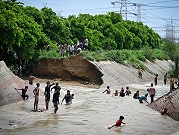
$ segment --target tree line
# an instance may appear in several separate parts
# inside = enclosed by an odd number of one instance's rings
[[[50,45],[52,49],[57,50],[57,44],[75,44],[79,41],[82,42],[86,37],[89,41],[89,51],[106,50],[120,50],[124,49],[133,50],[138,50],[146,46],[152,49],[156,49],[160,48],[163,42],[159,34],[141,22],[136,22],[127,20],[123,20],[121,14],[112,12],[105,14],[92,15],[88,14],[71,15],[66,18],[57,16],[57,15],[51,8],[45,7],[40,10],[34,7],[28,6],[24,6],[24,4],[15,0],[0,0],[0,49],[0,60],[4,60],[9,67],[19,67],[19,69],[25,70],[32,67],[34,63],[35,64],[42,53],[41,52],[45,49],[47,45]]]

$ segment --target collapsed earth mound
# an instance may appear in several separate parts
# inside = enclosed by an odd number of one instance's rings
[[[25,81],[18,77],[14,75],[11,71],[6,65],[4,61],[0,61],[0,106],[17,102],[21,100],[23,100],[21,96],[22,91],[20,90],[15,90],[15,88],[19,88],[17,89],[24,88],[26,86],[28,86],[27,95],[28,93],[30,99],[31,98],[33,97],[33,93],[32,91],[33,91],[35,87],[26,83]]]
[[[40,60],[37,65],[33,68],[33,72],[36,76],[53,77],[58,77],[62,79],[63,80],[73,80],[78,81],[78,80],[82,81],[93,82],[93,83],[101,85],[102,83],[102,79],[100,78],[104,75],[96,68],[96,66],[91,63],[85,58],[80,54],[78,55],[72,56],[67,58],[57,59],[53,59],[45,58]]]

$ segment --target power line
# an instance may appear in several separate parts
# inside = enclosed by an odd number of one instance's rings
[[[169,1],[164,1],[160,2],[148,3],[145,4],[152,4],[163,3],[176,1],[179,1],[179,0],[171,0]]]

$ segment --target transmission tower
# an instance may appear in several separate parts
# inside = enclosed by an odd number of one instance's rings
[[[166,26],[166,39],[174,43],[176,38],[175,37],[175,27],[173,23],[173,22],[172,18],[170,22],[168,22],[168,24]]]
[[[141,22],[141,8],[142,4],[136,3],[132,3],[133,5],[137,7],[137,15],[136,13],[137,18],[137,22]]]
[[[126,21],[127,19],[127,0],[118,0],[120,1],[111,2],[111,4],[115,5],[116,3],[120,3],[121,4],[120,9],[120,13]]]

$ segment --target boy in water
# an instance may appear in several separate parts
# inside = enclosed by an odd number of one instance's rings
[[[119,120],[116,121],[116,123],[109,127],[107,128],[110,129],[115,126],[117,127],[121,126],[121,122],[122,124],[126,124],[123,122],[124,117],[122,115],[121,117],[120,115]]]
[[[113,94],[112,96],[118,96],[119,94],[118,90],[116,90]]]
[[[38,111],[38,107],[39,93],[39,88],[40,84],[38,83],[35,85],[37,86],[33,91],[35,97],[34,106],[34,111]]]
[[[109,88],[111,87],[107,86],[107,89],[105,91],[104,90],[102,94],[106,92],[106,94],[110,94],[110,89]]]
[[[60,92],[61,88],[57,82],[55,86],[51,88],[51,92],[53,88],[54,89],[53,100],[52,102],[55,103],[53,102],[54,100],[54,95],[57,90],[59,90],[59,95],[60,97]],[[54,106],[55,108],[55,105]]]
[[[139,102],[142,103],[144,102],[142,101],[146,101],[148,103],[147,99],[148,93],[147,93],[143,96],[139,97]]]
[[[61,88],[59,86],[56,91],[54,93],[53,98],[53,102],[55,109],[54,108],[54,113],[56,113],[58,109],[59,100],[60,92]]]
[[[44,91],[46,105],[46,110],[48,110],[49,103],[50,99],[50,88],[53,84],[54,86],[54,83],[52,84],[51,85],[49,81],[46,82],[47,86],[45,88],[45,93]]]
[[[26,96],[27,98],[25,99],[28,99],[29,95],[26,94],[28,87],[29,86],[25,86],[25,90],[24,88],[20,89],[14,88],[17,90],[22,90],[22,95],[21,95],[23,99],[24,101]]]
[[[72,101],[74,94],[70,94],[70,90],[67,90],[67,94],[65,94],[64,98],[62,100],[61,105],[65,99],[67,105],[72,104]]]
[[[123,87],[122,86],[120,93],[120,95],[118,96],[124,97],[125,95]]]
[[[131,90],[130,92],[128,85],[126,88],[126,93],[125,91],[126,95],[130,96],[129,95],[131,94]]]
[[[135,99],[139,99],[139,92],[138,90],[135,94],[134,92],[133,98]]]

